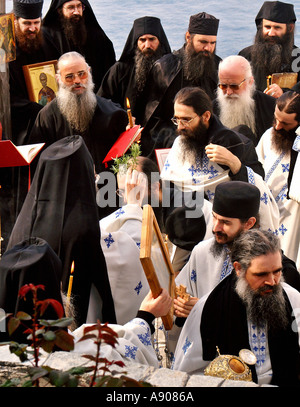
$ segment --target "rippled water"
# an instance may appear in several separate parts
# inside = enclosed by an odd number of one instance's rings
[[[113,43],[116,52],[117,58],[120,56],[129,32],[132,26],[134,19],[144,16],[155,16],[160,18],[172,49],[178,49],[184,44],[184,36],[188,26],[190,16],[197,13],[204,11],[213,15],[220,20],[218,36],[217,53],[222,58],[232,54],[236,54],[243,48],[253,43],[253,39],[256,31],[255,18],[263,2],[260,0],[230,0],[226,1],[216,0],[206,0],[205,2],[170,0],[152,0],[149,3],[144,0],[89,0],[92,6],[99,23]],[[295,42],[300,48],[300,22],[296,22],[296,31]],[[300,1],[294,3],[295,12],[300,21]],[[50,0],[44,0],[43,14],[46,13],[51,2]],[[12,0],[6,0],[6,13],[12,10]]]

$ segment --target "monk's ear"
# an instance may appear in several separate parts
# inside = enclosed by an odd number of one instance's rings
[[[202,117],[205,123],[207,124],[209,121],[211,117],[211,112],[207,110],[208,111],[205,111],[202,115]]]
[[[235,269],[237,276],[239,276],[241,272],[242,268],[240,263],[236,261],[233,263],[234,270]]]
[[[191,36],[188,30],[185,35],[186,42],[189,43],[191,40]]]
[[[244,225],[244,230],[248,230],[252,228],[255,224],[256,222],[256,218],[254,217],[250,217],[246,222]]]

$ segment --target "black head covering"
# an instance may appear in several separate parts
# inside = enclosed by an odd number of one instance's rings
[[[197,14],[190,17],[188,31],[191,34],[212,35],[216,36],[218,31],[219,21],[218,19],[211,15],[206,13],[207,12],[202,12]]]
[[[259,211],[260,201],[260,190],[255,186],[246,182],[238,181],[229,181],[218,184],[215,190],[215,193],[212,210],[219,215],[222,216],[231,218],[246,219],[257,215]]]
[[[189,218],[186,216],[189,209],[185,207],[178,207],[173,210],[171,214],[167,218],[165,224],[165,230],[167,235],[169,239],[172,243],[180,248],[190,251],[194,248],[195,245],[202,241],[205,235],[206,231],[206,224],[205,219],[203,214],[201,217],[193,218]]]
[[[67,292],[72,260],[75,264],[74,277],[72,293],[74,300],[75,311],[77,315],[76,321],[78,325],[85,323],[88,308],[91,283],[95,285],[103,302],[102,315],[102,322],[115,322],[115,314],[104,256],[100,244],[100,232],[96,200],[96,193],[93,160],[81,136],[70,136],[57,141],[44,150],[40,157],[31,186],[12,232],[8,246],[10,248],[22,239],[34,236],[45,239],[50,245],[62,261],[62,289]]]
[[[43,19],[43,26],[50,26],[57,22],[58,18],[57,9],[63,6],[66,2],[71,0],[52,0],[48,10],[44,18]],[[98,21],[88,0],[80,0],[81,2],[85,7],[84,13],[85,21],[88,28],[90,24],[96,27],[102,32],[100,33],[104,33],[98,22]]]
[[[41,17],[42,15],[43,0],[14,0],[13,3],[13,11],[16,17],[20,17],[26,19],[36,19]]]
[[[7,313],[15,314],[20,311],[24,311],[32,315],[33,307],[31,300],[26,297],[26,301],[18,296],[19,290],[24,284],[44,285],[46,290],[38,290],[38,299],[41,300],[48,298],[54,299],[62,303],[60,284],[62,272],[62,265],[60,260],[56,254],[50,246],[45,240],[33,237],[20,242],[4,253],[0,262],[0,307]],[[45,319],[57,319],[58,317],[52,308],[53,307],[49,307],[46,314],[44,315]],[[24,330],[23,328],[18,336],[22,334]],[[17,340],[15,336],[12,338],[7,338]]]
[[[296,20],[296,16],[294,12],[294,8],[293,4],[285,3],[278,1],[265,1],[262,6],[256,17],[255,21],[257,26],[258,27],[263,19],[283,24],[294,23]]]
[[[124,47],[123,51],[119,60],[122,61],[129,58],[134,56],[136,48],[138,38],[146,34],[150,34],[155,36],[159,39],[163,54],[170,53],[171,49],[167,38],[161,23],[160,19],[156,17],[146,16],[134,20],[133,26],[129,34]]]

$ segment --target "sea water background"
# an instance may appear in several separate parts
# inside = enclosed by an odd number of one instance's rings
[[[132,26],[134,19],[144,16],[155,16],[161,19],[162,24],[166,33],[172,50],[180,49],[184,42],[184,36],[188,26],[190,16],[204,11],[213,15],[220,20],[219,27],[217,45],[217,54],[222,58],[232,54],[236,54],[245,47],[252,44],[256,31],[255,18],[264,0],[214,0],[198,1],[166,0],[152,0],[149,2],[145,0],[89,0],[99,23],[113,43],[115,50],[117,59],[119,58],[130,30]],[[296,25],[295,44],[300,47],[300,21]],[[298,0],[294,4],[295,13],[298,18],[300,20],[300,1]],[[13,0],[6,0],[6,12],[10,12],[13,7]],[[45,15],[52,0],[44,0],[43,15]]]

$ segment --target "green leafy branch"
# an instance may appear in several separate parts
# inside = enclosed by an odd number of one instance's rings
[[[114,164],[111,168],[116,175],[119,171],[125,174],[128,168],[131,167],[134,169],[136,168],[138,164],[138,160],[137,158],[141,155],[140,144],[136,143],[133,143],[130,148],[130,153],[124,155],[120,157],[116,157],[114,160]]]

